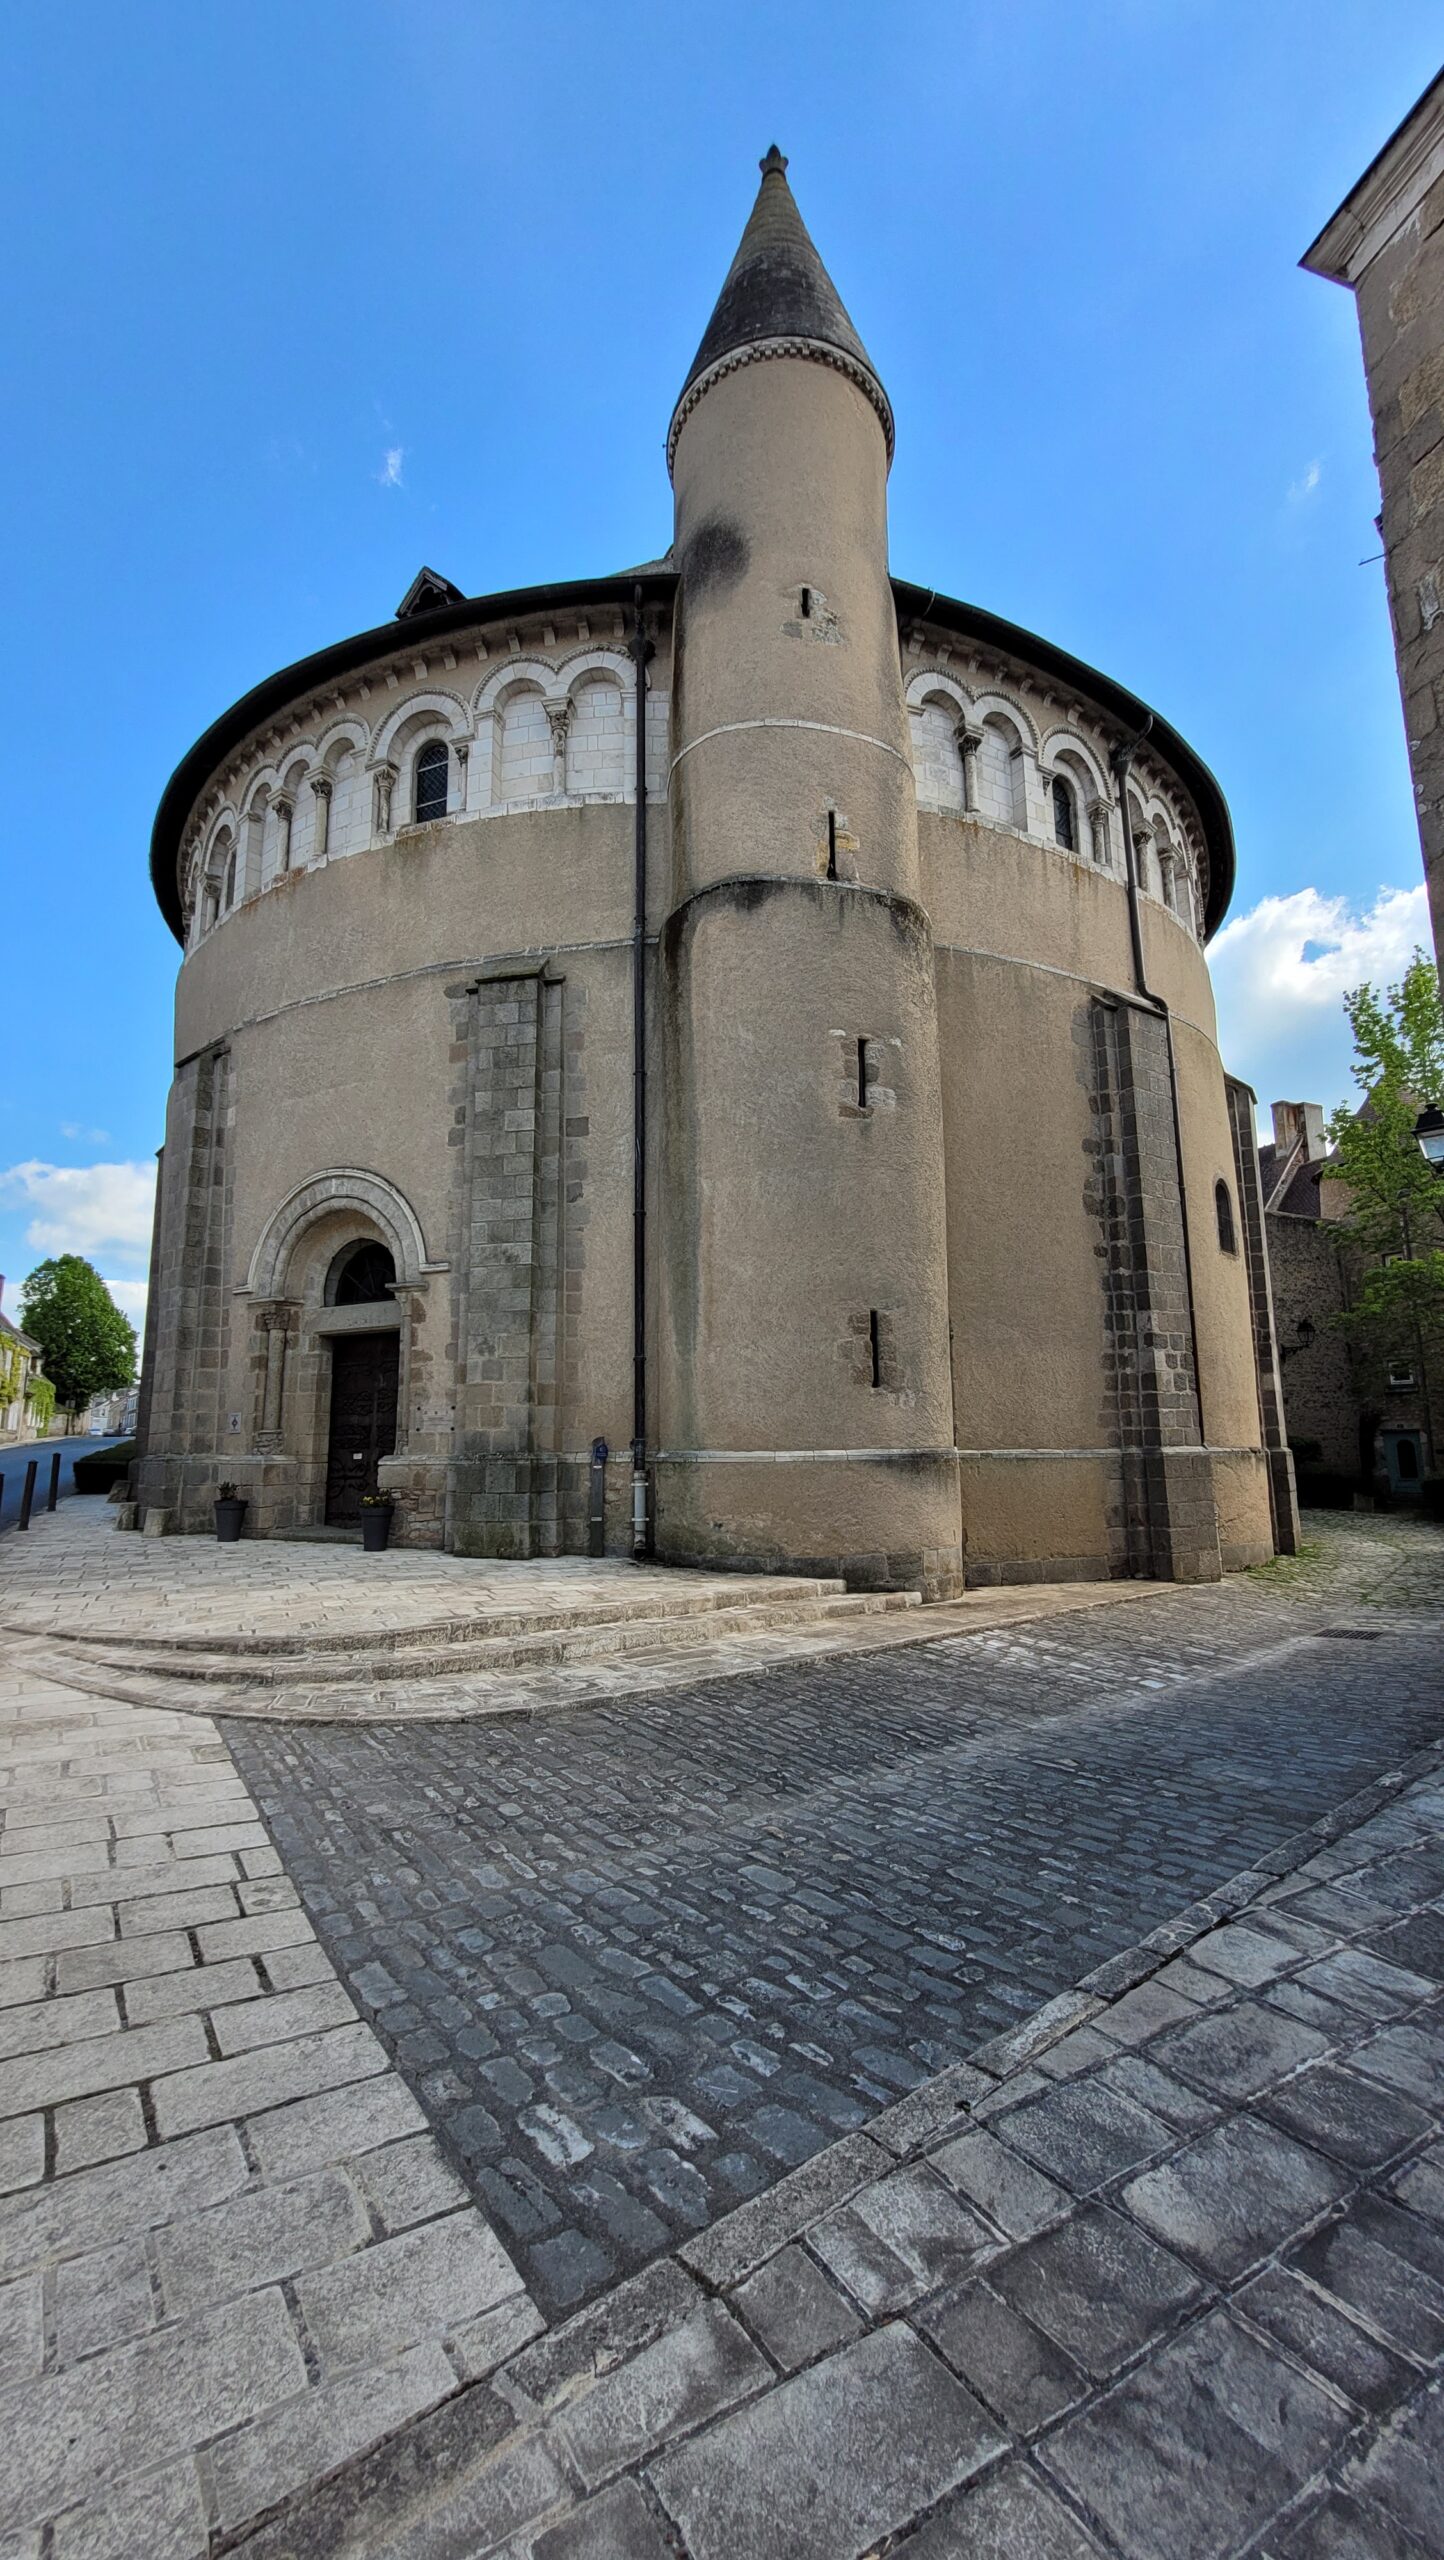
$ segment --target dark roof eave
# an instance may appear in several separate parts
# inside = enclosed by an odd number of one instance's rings
[[[1133,693],[1049,641],[983,609],[894,578],[892,583],[900,619],[941,626],[1059,678],[1115,719],[1123,730],[1134,734],[1152,717],[1148,746],[1173,767],[1195,801],[1202,822],[1209,855],[1209,889],[1204,938],[1208,939],[1222,923],[1232,895],[1235,877],[1235,850],[1231,821],[1222,790],[1209,768],[1172,726]]]
[[[151,880],[161,912],[178,943],[183,937],[177,858],[182,835],[194,803],[225,758],[253,731],[301,696],[381,659],[475,625],[593,604],[630,603],[639,586],[645,603],[669,601],[676,586],[676,572],[651,567],[596,579],[559,582],[485,597],[469,598],[356,634],[279,670],[239,699],[204,732],[178,764],[162,795],[152,832],[150,858]]]

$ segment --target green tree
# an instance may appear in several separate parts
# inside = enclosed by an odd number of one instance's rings
[[[73,1415],[94,1397],[130,1385],[135,1378],[136,1346],[133,1326],[114,1302],[99,1273],[83,1257],[68,1254],[43,1262],[28,1276],[20,1295],[21,1328],[38,1343],[59,1404]]]
[[[1336,1151],[1329,1178],[1342,1186],[1346,1207],[1335,1232],[1361,1258],[1353,1303],[1344,1321],[1361,1353],[1378,1361],[1406,1350],[1420,1352],[1435,1366],[1444,1352],[1444,1175],[1424,1157],[1414,1130],[1422,1107],[1444,1105],[1444,1022],[1436,964],[1417,949],[1402,980],[1380,995],[1367,983],[1344,997],[1354,1041],[1353,1075],[1364,1096],[1359,1107],[1341,1106],[1330,1122],[1329,1135]]]

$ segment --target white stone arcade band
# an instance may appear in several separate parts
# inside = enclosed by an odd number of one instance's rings
[[[995,615],[889,576],[885,500],[894,426],[888,398],[803,225],[776,151],[670,425],[675,535],[666,557],[620,575],[476,599],[423,570],[393,620],[265,680],[198,741],[168,786],[154,831],[154,886],[184,954],[158,1208],[137,1494],[178,1529],[206,1528],[218,1481],[240,1486],[250,1535],[349,1522],[372,1490],[394,1496],[397,1541],[492,1557],[585,1552],[595,1516],[608,1550],[723,1567],[806,1569],[943,1596],[969,1583],[1136,1574],[1206,1579],[1294,1544],[1297,1519],[1281,1420],[1250,1096],[1222,1067],[1203,943],[1225,913],[1234,861],[1220,789],[1186,741],[1122,687]]]

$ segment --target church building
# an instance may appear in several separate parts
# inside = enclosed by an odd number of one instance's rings
[[[1281,1415],[1251,1093],[1221,1063],[1205,949],[1233,886],[1232,830],[1218,784],[1185,739],[1120,684],[985,609],[889,575],[886,496],[895,430],[888,394],[806,232],[777,149],[666,431],[676,522],[666,556],[622,573],[473,598],[425,569],[389,621],[266,678],[205,732],[166,787],[152,839],[154,891],[181,948],[173,1080],[159,1185],[135,1493],[173,1529],[207,1530],[219,1481],[245,1494],[250,1536],[347,1527],[376,1489],[393,1496],[396,1541],[483,1557],[646,1552],[682,1564],[843,1574],[855,1586],[952,1595],[968,1583],[1138,1575],[1207,1580],[1296,1543],[1296,1511]]]

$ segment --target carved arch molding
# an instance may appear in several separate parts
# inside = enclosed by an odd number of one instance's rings
[[[420,1220],[400,1190],[382,1176],[364,1169],[339,1166],[316,1174],[290,1193],[267,1222],[253,1252],[245,1286],[248,1293],[263,1300],[285,1296],[290,1262],[297,1246],[318,1220],[351,1210],[376,1226],[392,1252],[398,1286],[419,1284],[430,1273],[446,1266],[430,1258]]]

